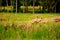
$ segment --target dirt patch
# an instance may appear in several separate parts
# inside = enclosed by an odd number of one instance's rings
[[[58,17],[53,20],[56,22],[60,22],[60,17]]]
[[[60,15],[59,17],[47,18],[39,18],[38,20],[38,18],[28,21],[29,26],[30,25],[36,22],[37,23],[41,23],[46,22],[44,23],[49,22],[60,22]]]

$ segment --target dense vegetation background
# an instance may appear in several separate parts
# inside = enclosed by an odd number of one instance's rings
[[[45,11],[45,13],[49,12],[47,13],[52,12],[58,12],[59,14],[60,10],[60,0],[0,0],[0,12],[4,11],[7,12],[5,11],[12,12],[21,12],[26,13],[30,12],[30,13],[32,12],[35,13],[33,12],[38,13],[44,13]]]

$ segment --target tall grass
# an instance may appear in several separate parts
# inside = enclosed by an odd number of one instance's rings
[[[60,15],[60,14],[33,14],[35,15],[31,14],[11,14],[5,13],[7,14],[1,13],[0,16],[0,40],[60,40],[60,22],[52,22],[42,23],[38,23],[36,22],[29,26],[28,24],[27,26],[27,21],[31,20],[35,18],[36,18],[37,15],[39,19],[40,18],[42,18],[40,17],[45,18],[50,18],[55,17]],[[1,19],[2,19],[2,20],[1,21]]]
[[[35,23],[30,26],[31,27],[25,28],[22,26],[16,27],[18,26],[11,27],[13,26],[8,25],[5,27],[2,25],[0,25],[0,40],[60,40],[60,24],[58,23],[39,23],[41,24],[37,23]],[[23,28],[22,29],[22,27],[23,27]]]

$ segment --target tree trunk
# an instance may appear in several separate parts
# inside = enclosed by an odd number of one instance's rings
[[[12,7],[12,0],[10,0],[11,4]]]
[[[2,4],[2,0],[0,0],[0,7]]]
[[[54,12],[56,13],[56,5],[55,8]]]
[[[34,7],[35,3],[34,5],[35,1],[36,0],[33,0],[33,15],[34,13]]]
[[[6,0],[7,8],[8,6],[8,0]],[[7,11],[8,13],[8,10]]]
[[[16,1],[16,14],[17,12],[17,0]]]
[[[43,4],[43,8],[42,12],[43,14],[45,10],[44,6],[45,7]]]
[[[25,11],[24,0],[23,1],[23,14]]]
[[[48,5],[48,14],[50,11],[50,5]]]
[[[2,10],[1,11],[2,0],[0,0],[0,13]]]
[[[13,8],[12,4],[12,0],[10,0],[11,4],[11,9],[12,7],[11,13],[13,9],[12,6]]]
[[[8,8],[8,0],[6,0],[7,6]]]
[[[28,0],[26,0],[25,3],[25,11],[27,14],[28,10]]]

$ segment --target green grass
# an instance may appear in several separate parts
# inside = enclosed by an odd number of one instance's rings
[[[22,29],[18,27],[13,26],[15,27],[13,28],[8,25],[7,27],[8,33],[3,26],[4,25],[1,26],[0,24],[0,40],[6,40],[4,39],[9,40],[14,40],[12,39],[17,40],[21,40],[19,39],[24,40],[31,40],[29,39],[34,40],[43,40],[41,39],[46,40],[57,40],[58,39],[59,40],[60,38],[60,24],[58,23],[44,23],[38,24],[39,23],[36,24],[31,26],[30,28],[26,29]],[[40,26],[37,26],[38,25]]]
[[[40,23],[34,23],[30,26],[27,26],[26,23],[27,25],[27,21],[37,18],[35,17],[38,16],[38,18],[42,18],[40,17],[44,18],[50,18],[58,16],[60,16],[60,14],[33,14],[27,13],[29,14],[22,14],[21,12],[21,14],[7,13],[0,13],[0,19],[2,18],[3,20],[2,21],[0,20],[0,40],[60,40],[60,22],[54,22]],[[17,26],[17,24],[23,24],[21,26]],[[11,23],[12,25],[10,25]],[[13,25],[13,24],[14,24],[15,25]],[[24,25],[24,24],[25,24],[25,25]]]
[[[49,13],[41,14],[36,14],[26,13],[28,14],[24,13],[25,14],[21,13],[17,13],[19,14],[13,13],[0,13],[0,20],[2,18],[4,22],[9,22],[9,23],[13,22],[18,23],[25,23],[30,20],[37,18],[38,15],[38,18],[42,18],[40,17],[45,18],[50,18],[58,16],[60,16],[60,14],[55,14],[57,13],[53,14]]]

